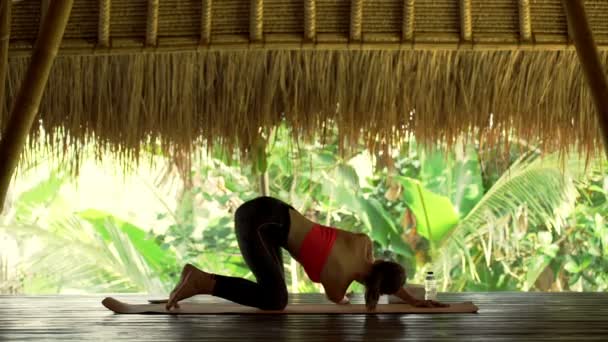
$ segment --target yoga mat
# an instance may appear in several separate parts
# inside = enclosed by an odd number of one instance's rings
[[[376,313],[389,314],[405,314],[409,313],[418,314],[451,313],[474,313],[478,311],[478,307],[471,302],[455,303],[449,303],[450,307],[438,308],[425,308],[413,307],[407,304],[381,304],[377,305],[376,310],[371,312],[367,310],[363,304],[349,304],[345,305],[329,304],[290,304],[284,310],[276,311],[267,311],[235,304],[225,303],[227,304],[192,303],[184,302],[179,304],[181,308],[168,311],[165,308],[165,304],[131,304],[123,302],[111,297],[107,297],[101,302],[106,308],[119,314],[168,314],[172,315],[183,314],[291,314],[372,314]]]

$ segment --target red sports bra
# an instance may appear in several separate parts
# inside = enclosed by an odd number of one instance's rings
[[[323,226],[319,224],[315,224],[305,237],[301,245],[298,258],[309,278],[314,282],[319,283],[322,270],[329,256],[337,236],[337,231],[335,228]]]

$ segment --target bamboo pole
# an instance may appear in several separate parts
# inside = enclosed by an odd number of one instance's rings
[[[461,35],[461,39],[466,42],[470,42],[472,39],[472,7],[471,0],[460,0],[460,19]]]
[[[202,0],[201,9],[201,30],[200,45],[207,45],[211,43],[211,39],[212,27],[211,25],[212,21],[212,0]]]
[[[530,0],[518,0],[519,10],[519,22],[520,34],[522,42],[530,42],[532,39],[531,16],[530,5]]]
[[[47,13],[50,1],[51,0],[41,0],[40,3],[40,28],[42,28],[42,22],[44,18],[46,18]]]
[[[263,40],[263,0],[251,0],[250,7],[250,22],[249,20],[250,28],[250,40],[253,42],[258,42]]]
[[[4,207],[4,202],[13,173],[18,163],[20,156],[36,115],[48,78],[52,65],[62,39],[69,17],[74,0],[55,0],[50,2],[46,17],[42,18],[42,25],[32,55],[27,73],[15,101],[5,132],[0,141],[0,209]]]
[[[4,94],[5,92],[6,77],[8,66],[9,43],[11,24],[11,6],[12,8],[11,0],[0,0],[0,113],[2,113],[5,102]]]
[[[148,0],[147,14],[146,29],[146,36],[145,41],[147,46],[154,46],[157,44],[158,28],[159,0]]]
[[[362,30],[363,8],[363,0],[351,0],[350,23],[350,40],[353,41],[358,42],[362,40]]]
[[[403,0],[403,18],[402,37],[402,41],[413,41],[414,37],[415,10],[415,0]]]
[[[316,41],[316,0],[304,0],[304,41]]]
[[[583,70],[590,88],[597,111],[597,118],[600,128],[606,154],[608,157],[608,82],[606,78],[604,67],[600,61],[598,52],[589,23],[586,16],[584,4],[582,0],[562,0],[567,17],[569,29],[572,35],[578,56]]]
[[[98,31],[98,43],[100,47],[109,47],[110,33],[110,26],[111,4],[111,0],[99,0],[99,8]]]

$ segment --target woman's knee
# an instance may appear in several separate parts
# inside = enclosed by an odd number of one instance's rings
[[[259,309],[266,310],[283,310],[287,306],[288,302],[288,296],[286,291],[279,291],[275,292],[268,292],[265,296],[263,303]]]
[[[247,221],[251,216],[260,210],[264,203],[264,197],[258,197],[244,203],[239,206],[235,212],[235,218],[238,222],[239,219]]]

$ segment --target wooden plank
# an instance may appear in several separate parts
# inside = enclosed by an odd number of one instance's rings
[[[101,305],[104,295],[75,296],[0,296],[0,335],[3,341],[21,340],[84,341],[214,341],[218,340],[267,341],[406,341],[410,340],[425,341],[605,341],[608,334],[608,293],[534,293],[500,292],[496,293],[479,293],[439,294],[439,299],[446,301],[473,301],[480,309],[478,314],[455,315],[448,314],[400,316],[392,314],[372,316],[358,315],[334,315],[252,316],[236,315],[167,317],[162,315],[134,316],[113,314]],[[290,303],[329,303],[322,295],[316,294],[290,295]],[[200,295],[192,301],[206,303],[223,303],[226,301]],[[113,295],[126,300],[145,302],[149,297],[129,295]],[[362,303],[362,296],[356,295],[352,303]]]

